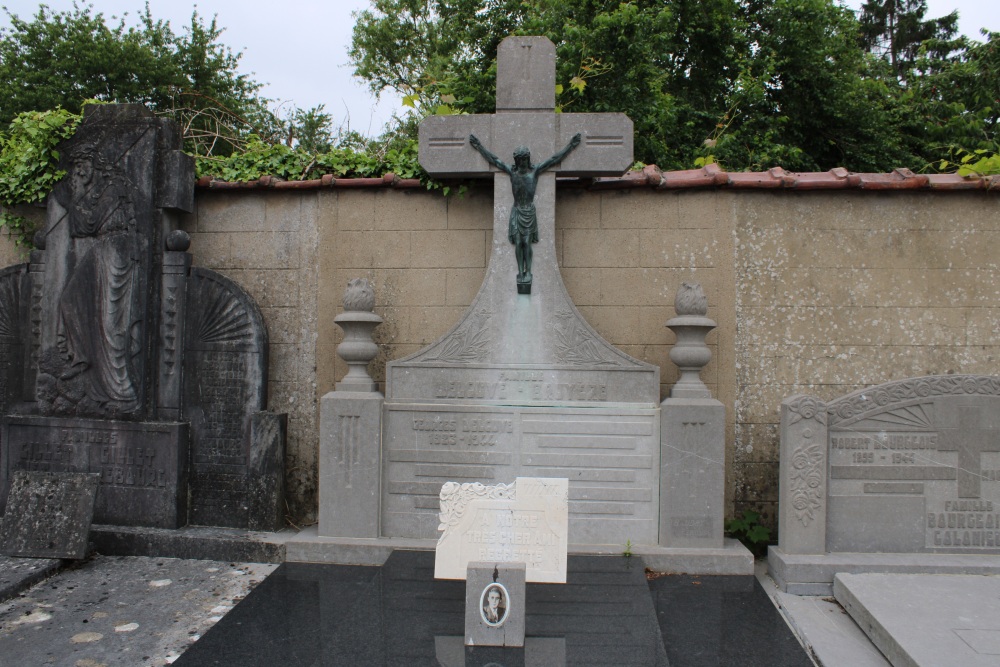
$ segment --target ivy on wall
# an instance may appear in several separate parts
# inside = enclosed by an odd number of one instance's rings
[[[429,178],[419,165],[416,139],[405,139],[381,145],[374,142],[362,147],[336,147],[320,153],[268,142],[252,135],[243,150],[226,156],[195,156],[197,176],[210,176],[227,181],[251,181],[267,175],[286,180],[309,180],[330,174],[337,178],[373,177],[392,172],[401,178],[419,178],[429,190],[443,188],[440,183]],[[0,227],[8,233],[16,245],[29,247],[35,230],[27,220],[12,211],[14,206],[42,202],[65,173],[59,166],[58,143],[72,136],[83,116],[58,107],[52,110],[20,113],[5,132],[0,133]],[[446,195],[450,188],[443,187]]]

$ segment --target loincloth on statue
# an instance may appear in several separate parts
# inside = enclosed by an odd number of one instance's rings
[[[536,210],[533,203],[525,206],[513,206],[511,210],[508,229],[508,238],[511,243],[516,243],[519,238],[527,239],[531,243],[537,243],[539,240]]]

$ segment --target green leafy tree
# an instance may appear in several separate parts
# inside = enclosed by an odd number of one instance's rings
[[[556,43],[560,107],[574,111],[625,111],[636,123],[635,155],[638,160],[674,170],[719,159],[729,169],[757,169],[780,165],[793,169],[825,169],[844,165],[856,170],[886,170],[910,160],[911,152],[896,128],[904,111],[897,86],[887,68],[858,45],[859,25],[854,14],[832,0],[701,0],[520,0],[374,0],[372,9],[358,14],[351,55],[356,71],[376,92],[390,87],[404,94],[423,113],[455,112],[456,108],[443,102],[442,91],[464,111],[480,113],[493,111],[496,46],[508,34],[542,34]]]
[[[77,114],[86,99],[145,104],[156,112],[173,115],[184,127],[189,150],[201,154],[228,154],[251,134],[273,135],[279,127],[258,94],[261,85],[237,71],[240,56],[218,41],[222,33],[214,18],[208,24],[195,12],[182,34],[175,34],[168,23],[153,19],[147,4],[136,25],[127,25],[124,19],[108,19],[89,5],[82,8],[75,4],[70,11],[53,11],[42,4],[32,19],[25,20],[6,10],[11,28],[0,30],[0,125],[6,126],[19,113],[60,107]]]
[[[928,40],[934,40],[929,51],[933,58],[941,59],[946,57],[952,49],[948,42],[958,33],[958,10],[937,19],[924,19],[927,9],[926,0],[867,0],[862,6],[859,18],[861,43],[864,48],[887,60],[898,76],[904,76],[914,64],[921,52]]]

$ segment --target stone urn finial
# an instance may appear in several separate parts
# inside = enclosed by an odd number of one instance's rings
[[[378,354],[378,345],[372,341],[372,332],[377,325],[383,322],[382,318],[373,312],[374,304],[374,289],[367,279],[360,278],[350,279],[344,294],[344,311],[335,317],[334,322],[344,330],[344,340],[337,348],[337,353],[348,365],[348,372],[341,381],[336,384],[336,391],[371,392],[377,391],[377,385],[367,372],[368,363]]]
[[[711,351],[704,342],[708,333],[717,326],[715,322],[707,317],[707,300],[700,284],[684,282],[678,290],[675,300],[675,309],[677,316],[669,320],[666,324],[676,335],[676,342],[669,354],[671,361],[675,363],[680,371],[680,377],[671,391],[671,398],[711,398],[711,393],[700,378],[700,372],[711,359]]]

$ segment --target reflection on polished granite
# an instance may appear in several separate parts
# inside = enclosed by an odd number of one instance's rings
[[[491,665],[495,667],[577,665],[767,665],[777,667],[807,667],[810,663],[754,577],[663,577],[647,583],[640,558],[569,556],[566,584],[527,584],[526,645],[522,650],[463,646],[465,582],[433,580],[434,553],[396,550],[382,567],[343,566],[290,563],[283,564],[173,664],[182,667],[217,665],[281,665],[308,666],[359,665],[414,666]],[[757,653],[768,661],[752,661]]]
[[[667,653],[671,666],[809,667],[813,664],[755,576],[700,576],[678,575],[660,577],[650,581],[649,586]]]

